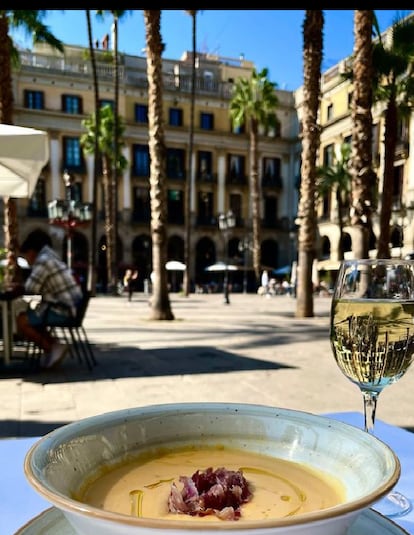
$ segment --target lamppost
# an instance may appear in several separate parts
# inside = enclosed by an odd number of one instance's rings
[[[225,268],[223,286],[224,304],[230,304],[229,295],[228,272],[228,256],[227,252],[228,238],[228,234],[230,229],[234,228],[236,223],[236,219],[234,214],[230,209],[226,214],[220,213],[218,220],[219,228],[223,235],[224,242],[225,264]]]
[[[49,224],[60,227],[65,229],[67,241],[67,265],[71,271],[73,267],[73,238],[76,227],[86,226],[90,223],[92,215],[91,203],[82,203],[72,199],[74,177],[65,169],[63,175],[66,191],[66,196],[65,200],[53,200],[48,203],[48,208]]]
[[[239,243],[238,248],[241,253],[243,253],[243,266],[244,270],[243,277],[243,293],[247,293],[247,268],[248,252],[251,250],[252,246],[252,241],[250,236],[245,236]]]

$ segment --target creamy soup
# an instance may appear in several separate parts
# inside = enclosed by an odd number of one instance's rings
[[[242,470],[253,494],[251,501],[241,506],[241,521],[284,517],[322,509],[336,505],[344,501],[344,491],[340,483],[322,472],[317,472],[302,464],[244,451],[220,447],[210,448],[191,448],[169,451],[151,458],[147,457],[112,468],[105,469],[92,481],[87,481],[77,497],[81,501],[100,508],[120,513],[145,517],[209,522],[218,520],[215,515],[201,517],[184,514],[170,513],[168,509],[168,499],[173,481],[180,490],[183,485],[179,481],[180,476],[191,476],[198,470],[203,471],[210,467],[223,467],[229,470]]]

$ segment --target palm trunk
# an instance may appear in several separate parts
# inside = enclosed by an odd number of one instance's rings
[[[397,108],[395,98],[391,98],[386,109],[385,120],[385,132],[384,136],[387,141],[385,144],[384,165],[383,186],[381,199],[380,228],[377,250],[377,258],[390,258],[390,223],[392,210],[393,194],[394,170],[394,158],[397,139]]]
[[[110,164],[110,160],[107,155],[103,155],[103,175],[104,197],[105,226],[106,244],[107,282],[107,292],[111,291],[113,255],[113,233],[112,228],[113,218],[112,214],[111,185],[110,172],[111,168]]]
[[[376,176],[372,169],[372,82],[373,76],[372,53],[372,40],[373,10],[355,10],[354,19],[354,28],[355,40],[354,45],[352,109],[352,140],[351,167],[350,171],[352,176],[352,204],[351,223],[356,231],[353,240],[353,250],[355,258],[367,258],[369,251],[369,238],[372,226],[371,216],[372,208],[372,197],[376,181]]]
[[[197,11],[193,9],[190,13],[192,17],[192,59],[191,82],[190,120],[188,154],[188,173],[186,177],[185,190],[185,227],[184,256],[185,270],[183,283],[185,296],[189,296],[190,292],[191,258],[191,230],[192,220],[191,207],[193,164],[194,125],[195,103],[195,88],[196,66],[196,15]]]
[[[261,265],[261,225],[260,202],[260,191],[258,171],[258,153],[257,149],[258,143],[258,120],[252,119],[250,123],[250,187],[252,206],[252,231],[253,253],[253,265],[255,276],[257,289],[260,285]]]
[[[111,260],[111,270],[110,291],[112,295],[118,295],[117,289],[118,269],[118,257],[117,253],[118,233],[118,174],[117,170],[119,154],[118,126],[119,122],[119,76],[118,53],[118,20],[115,13],[113,18],[114,30],[114,48],[113,52],[114,56],[114,127],[113,142],[114,146],[112,167],[111,198],[112,207],[111,210],[112,222],[111,226],[112,236],[111,240],[113,248]]]
[[[0,55],[0,123],[5,124],[13,124],[13,103],[12,74],[10,58],[11,56],[11,41],[9,35],[9,26],[6,11],[0,12],[0,50],[4,51]],[[17,255],[19,244],[18,236],[19,234],[18,228],[17,207],[15,199],[8,197],[4,197],[4,244],[7,251],[7,262],[4,277],[4,281],[6,285],[18,281]]]
[[[322,10],[307,10],[304,25],[304,74],[303,125],[302,158],[300,198],[298,213],[300,224],[298,235],[297,305],[296,312],[296,317],[313,317],[313,284],[312,280],[313,262],[315,255],[316,229],[316,209],[315,205],[316,189],[316,161],[320,135],[320,128],[318,124],[318,117],[320,94],[320,83],[323,46],[323,29],[324,19]]]
[[[96,258],[97,236],[97,223],[98,219],[97,214],[98,202],[97,204],[98,188],[98,180],[101,157],[99,153],[99,139],[98,134],[100,130],[99,97],[99,89],[93,40],[90,10],[86,10],[89,48],[94,86],[94,99],[95,121],[95,138],[94,143],[95,147],[94,154],[93,185],[92,204],[91,241],[89,252],[89,263],[88,286],[88,290],[92,296],[96,296]]]
[[[160,27],[161,10],[144,10],[147,50],[147,68],[148,90],[149,148],[151,164],[150,169],[151,223],[152,249],[152,255],[154,275],[153,295],[151,300],[152,312],[151,319],[160,320],[174,320],[171,309],[168,292],[166,271],[165,267],[167,256],[166,211],[166,151],[164,139],[162,86],[162,62],[161,57],[164,46],[161,40]]]

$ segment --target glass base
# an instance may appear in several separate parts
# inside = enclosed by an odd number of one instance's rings
[[[380,500],[373,505],[374,509],[384,516],[391,518],[403,516],[408,513],[412,510],[412,504],[409,499],[402,494],[396,491],[392,491]]]

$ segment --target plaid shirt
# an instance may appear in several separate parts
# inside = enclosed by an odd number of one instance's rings
[[[65,263],[61,261],[55,251],[48,246],[44,246],[37,256],[29,276],[25,283],[25,291],[30,294],[37,294],[42,296],[42,304],[46,305],[55,304],[54,308],[61,314],[65,310],[71,310],[74,316],[76,313],[76,307],[82,298],[82,291]],[[59,305],[63,305],[63,309],[59,309]]]

